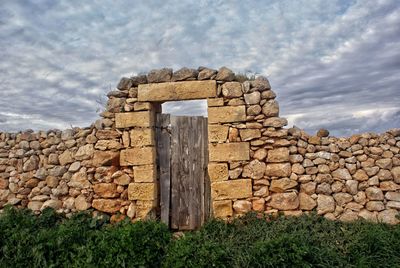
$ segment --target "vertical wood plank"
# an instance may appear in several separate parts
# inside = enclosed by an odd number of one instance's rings
[[[171,134],[171,192],[171,203],[170,220],[171,228],[175,229],[179,228],[179,188],[180,164],[179,162],[180,158],[179,133],[178,119],[174,116],[170,116]]]
[[[179,117],[180,125],[179,129],[180,143],[180,165],[179,188],[179,229],[184,230],[190,230],[190,221],[189,219],[190,215],[189,211],[190,201],[190,186],[192,178],[191,179],[190,164],[190,156],[192,153],[189,148],[190,148],[189,134],[190,130],[189,117],[181,116]]]
[[[169,114],[157,114],[157,126],[156,131],[157,145],[157,149],[159,169],[160,196],[161,221],[169,226],[170,210],[171,172],[170,174],[171,152],[170,154],[171,146],[171,137],[169,132],[170,116]]]
[[[195,229],[199,227],[201,223],[201,183],[203,175],[202,168],[202,138],[201,121],[201,117],[191,117],[191,127],[193,130],[190,134],[190,141],[191,161],[191,171],[190,192],[190,196],[192,196],[190,206],[190,225],[191,229]]]

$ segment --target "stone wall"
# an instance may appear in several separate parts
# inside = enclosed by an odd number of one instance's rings
[[[281,211],[288,215],[297,215],[315,210],[319,214],[331,219],[350,221],[359,217],[374,221],[398,223],[396,216],[400,207],[400,129],[394,129],[380,135],[370,133],[344,138],[329,137],[329,131],[321,130],[314,137],[297,128],[285,129],[286,119],[279,117],[279,106],[267,78],[260,77],[249,82],[224,67],[217,71],[206,68],[193,69],[183,68],[175,72],[167,68],[152,71],[145,75],[121,79],[116,90],[109,93],[107,107],[99,119],[90,128],[40,132],[0,133],[0,208],[7,204],[29,208],[38,212],[47,207],[52,207],[61,212],[69,213],[79,210],[91,209],[115,215],[120,214],[136,219],[157,215],[159,206],[155,138],[155,115],[161,112],[161,104],[166,101],[207,99],[208,107],[209,159],[208,170],[211,184],[213,216],[225,218],[232,217],[251,211],[274,213]]]

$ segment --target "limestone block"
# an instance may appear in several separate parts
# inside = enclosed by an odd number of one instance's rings
[[[217,200],[236,199],[248,198],[252,196],[252,184],[251,179],[240,179],[236,180],[220,181],[212,183],[211,187],[212,197],[213,200]]]
[[[120,157],[120,165],[123,166],[132,166],[145,165],[154,164],[155,162],[156,156],[156,152],[155,147],[144,147],[140,148],[133,148],[129,149],[121,150]]]
[[[152,111],[141,111],[139,112],[117,113],[115,115],[116,128],[120,128],[139,127],[149,127],[154,126],[155,120],[155,113]]]
[[[155,182],[157,178],[157,167],[154,165],[141,165],[143,166],[138,166],[134,167],[133,172],[134,170],[134,181],[137,182]]]
[[[128,187],[128,199],[131,200],[155,200],[157,196],[157,187],[156,183],[130,183]]]
[[[266,175],[272,177],[289,177],[291,173],[291,167],[290,163],[268,163],[266,166],[265,176]]]
[[[228,180],[228,164],[226,163],[209,163],[208,166],[208,171],[209,177],[211,182]]]
[[[232,205],[232,201],[230,200],[224,200],[220,201],[214,201],[213,204],[213,211],[214,217],[219,218],[224,218],[231,217],[233,214]]]
[[[278,148],[271,150],[268,151],[267,160],[267,162],[288,162],[289,160],[289,152],[288,148],[284,147],[282,148]]]
[[[122,202],[120,200],[114,199],[94,199],[91,206],[97,210],[108,213],[114,213],[119,211],[121,207]]]
[[[149,102],[135,102],[133,105],[135,111],[140,111],[151,110],[153,108],[151,103]]]
[[[216,97],[217,93],[215,80],[209,80],[207,81],[195,81],[175,82],[171,82],[155,84],[143,84],[139,85],[138,90],[138,101],[176,101],[180,100],[203,99]]]
[[[240,105],[242,106],[233,106],[213,107],[209,107],[208,110],[208,117],[209,123],[222,123],[235,122],[239,122],[246,121],[246,110],[244,105]]]
[[[245,142],[237,142],[235,143],[212,144],[209,144],[209,161],[214,162],[225,162],[234,161],[249,160],[250,158],[249,152],[250,150],[249,143]]]
[[[219,125],[208,125],[208,136],[209,142],[225,142],[227,138],[228,134],[229,126]]]
[[[155,129],[149,128],[138,128],[130,130],[130,134],[131,146],[134,147],[151,146],[155,145],[154,130]]]
[[[209,98],[208,100],[207,98],[207,103],[208,107],[224,106],[224,102],[223,98]]]
[[[242,141],[249,141],[253,139],[260,138],[261,136],[261,131],[258,129],[241,129],[240,132],[240,136]]]
[[[138,200],[136,203],[136,217],[140,219],[144,219],[153,218],[154,216],[154,210],[156,206],[156,203],[153,199],[152,201]]]

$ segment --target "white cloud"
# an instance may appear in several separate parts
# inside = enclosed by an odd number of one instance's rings
[[[26,128],[64,128],[72,125],[85,126],[97,119],[98,100],[117,84],[120,77],[167,66],[175,68],[205,66],[216,68],[225,65],[240,73],[249,70],[268,76],[281,104],[281,114],[288,117],[290,122],[311,132],[320,127],[328,127],[333,134],[344,135],[354,130],[375,131],[398,126],[395,109],[400,101],[400,60],[400,6],[397,0],[374,1],[370,0],[346,1],[303,0],[299,1],[168,1],[120,1],[116,2],[96,1],[81,1],[77,2],[44,0],[33,3],[20,0],[3,0],[0,6],[0,94],[0,130],[20,130]],[[191,104],[187,106],[177,104],[166,107],[179,112],[190,110],[194,112],[206,111],[204,105]],[[20,115],[28,114],[36,117],[36,121],[6,115],[11,112]],[[372,108],[379,110],[375,113],[359,117],[353,115]],[[373,120],[377,113],[386,115],[379,120]],[[385,108],[392,112],[382,112]]]

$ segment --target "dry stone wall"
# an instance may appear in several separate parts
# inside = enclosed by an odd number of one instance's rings
[[[330,219],[349,221],[359,218],[396,224],[400,222],[396,217],[400,208],[400,129],[394,129],[380,135],[369,133],[343,138],[330,137],[328,131],[322,129],[315,135],[310,135],[295,127],[286,129],[287,120],[279,116],[279,107],[276,96],[266,78],[259,77],[251,81],[246,81],[225,67],[215,70],[202,67],[196,69],[183,68],[175,72],[167,68],[152,71],[147,74],[121,79],[116,90],[110,92],[106,110],[101,114],[102,118],[86,129],[76,128],[64,131],[54,130],[37,132],[0,133],[0,209],[8,204],[20,207],[28,207],[38,213],[48,206],[65,213],[89,209],[110,214],[117,220],[126,217],[137,219],[157,216],[159,206],[159,189],[155,140],[156,114],[161,112],[161,104],[166,101],[208,99],[208,121],[209,157],[208,171],[211,184],[212,209],[215,217],[228,218],[243,214],[249,211],[272,213],[282,212],[288,215],[298,215],[313,211]]]

